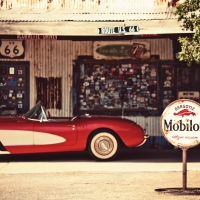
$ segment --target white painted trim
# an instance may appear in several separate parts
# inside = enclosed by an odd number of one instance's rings
[[[60,136],[59,136],[52,134],[42,132],[38,132],[19,130],[0,130],[0,140],[4,146],[13,146],[32,145],[45,145],[62,143],[66,141],[66,139]]]
[[[55,144],[62,143],[66,141],[66,139],[60,136],[59,136],[52,134],[40,132],[34,132],[34,145]]]

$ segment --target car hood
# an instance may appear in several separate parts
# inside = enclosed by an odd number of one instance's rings
[[[92,119],[92,120],[97,119],[102,119],[109,120],[107,119],[112,120],[118,120],[122,121],[120,120],[126,121],[130,123],[133,123],[138,124],[133,121],[128,119],[121,116],[116,116],[102,115],[82,115],[81,114],[80,119],[89,119],[87,120]]]

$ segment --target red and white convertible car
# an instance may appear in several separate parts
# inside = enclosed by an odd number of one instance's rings
[[[47,116],[44,107],[41,102],[38,102],[32,109],[22,116],[0,116],[0,153],[20,154],[33,153],[58,152],[79,151],[87,150],[92,157],[98,160],[109,160],[114,158],[117,154],[122,144],[130,148],[142,145],[147,140],[148,136],[145,132],[139,125],[132,121],[122,117],[104,116],[92,116],[88,115],[62,118]]]

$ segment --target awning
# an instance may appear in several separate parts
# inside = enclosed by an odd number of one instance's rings
[[[88,36],[119,35],[129,35],[152,34],[168,34],[191,33],[190,31],[183,31],[179,23],[173,14],[175,8],[165,8],[157,10],[126,10],[126,12],[119,10],[111,11],[106,9],[100,10],[85,10],[87,9],[77,10],[61,9],[57,8],[49,10],[45,9],[34,9],[26,8],[6,10],[0,10],[0,19],[1,35],[53,35],[76,36]],[[138,27],[137,31],[129,31],[133,25]],[[119,30],[127,30],[125,31],[111,31],[119,29],[116,27],[120,27]],[[100,30],[101,28],[105,28],[102,35]],[[129,28],[124,28],[128,26]]]
[[[1,31],[0,32],[1,35],[52,35],[75,36],[95,36],[116,35],[129,35],[152,34],[170,34],[189,33],[193,33],[190,31],[183,31],[179,23],[175,20],[154,20],[150,21],[135,21],[113,22],[0,22]],[[134,32],[117,32],[115,33],[107,31],[103,34],[99,34],[99,28],[110,28],[125,27],[128,26],[138,26],[140,31]]]

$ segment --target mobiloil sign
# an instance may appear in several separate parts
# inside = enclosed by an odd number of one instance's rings
[[[200,104],[195,101],[187,99],[181,99],[174,101],[167,106],[163,112],[162,117],[161,115],[160,121],[161,131],[166,139],[173,145],[178,147],[182,149],[183,171],[183,190],[187,190],[187,152],[186,154],[187,149],[188,149],[197,145],[200,143]],[[165,189],[159,190],[159,189],[156,191],[164,191],[168,190],[175,191],[181,188],[172,188],[170,189]],[[195,187],[193,190],[196,191]]]
[[[165,138],[173,145],[178,147],[182,149],[187,149],[195,146],[199,144],[200,142],[200,104],[192,100],[186,99],[181,99],[173,102],[167,106],[162,115],[160,119],[160,122],[161,130]]]

